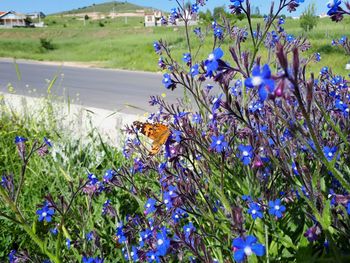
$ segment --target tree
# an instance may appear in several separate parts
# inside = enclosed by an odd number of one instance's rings
[[[316,8],[314,3],[310,4],[309,4],[307,8],[302,14],[300,18],[300,26],[303,30],[307,31],[311,31],[317,24],[318,20],[318,18],[316,15]]]
[[[215,7],[213,11],[213,15],[214,19],[218,20],[219,19],[223,16],[226,15],[225,7],[223,6],[218,6],[220,7]]]

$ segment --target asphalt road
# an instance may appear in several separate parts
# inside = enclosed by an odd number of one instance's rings
[[[176,101],[176,98],[181,97],[183,93],[180,89],[174,91],[166,90],[162,84],[162,75],[154,73],[138,72],[105,69],[85,68],[57,65],[49,65],[33,62],[17,62],[18,68],[21,76],[19,81],[15,65],[13,61],[0,60],[0,92],[8,92],[9,83],[14,89],[16,94],[36,97],[45,96],[50,82],[57,75],[57,79],[51,90],[54,95],[69,97],[75,103],[89,107],[93,107],[116,111],[131,114],[142,114],[146,111],[151,113],[158,110],[154,107],[149,106],[148,102],[151,95],[159,95],[166,92],[166,99],[171,102]],[[129,107],[125,105],[131,105],[135,107]],[[136,107],[141,109],[133,108]]]

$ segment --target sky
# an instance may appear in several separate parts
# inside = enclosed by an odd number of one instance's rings
[[[95,4],[112,1],[110,0],[42,0],[0,0],[0,11],[7,11],[11,10],[24,13],[41,11],[47,14],[70,10],[72,9]],[[127,2],[133,3],[138,5],[158,8],[162,10],[167,11],[176,6],[175,0],[128,0]],[[326,7],[328,0],[306,0],[302,5],[297,12],[292,15],[297,16],[305,9],[308,4],[312,2],[316,4],[318,14],[325,13],[327,9]],[[262,14],[267,13],[270,6],[271,0],[251,0],[252,6],[258,6]],[[209,0],[207,5],[204,11],[208,8],[212,10],[215,6],[230,5],[230,0]],[[279,0],[275,0],[276,4]]]

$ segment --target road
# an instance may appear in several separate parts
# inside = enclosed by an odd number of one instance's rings
[[[181,97],[183,93],[180,89],[174,91],[166,90],[162,84],[162,75],[154,73],[125,71],[119,70],[88,68],[76,67],[61,65],[51,65],[33,62],[17,61],[20,77],[19,79],[14,61],[2,59],[0,62],[0,92],[8,92],[9,83],[14,89],[16,94],[37,97],[45,96],[50,81],[57,77],[56,81],[52,87],[52,94],[59,96],[69,97],[73,103],[81,104],[88,107],[92,107],[132,114],[142,114],[146,111],[151,113],[158,110],[148,105],[150,95],[159,95],[165,92],[167,101],[174,102],[177,97]],[[125,105],[130,105],[135,107],[129,107]]]

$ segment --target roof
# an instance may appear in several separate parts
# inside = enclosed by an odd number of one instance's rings
[[[13,14],[12,15],[16,16],[16,19],[24,19],[26,16],[23,14],[17,13],[13,11],[8,11],[10,12],[5,12],[2,14],[0,14],[0,18],[4,18],[5,16],[9,15]]]

